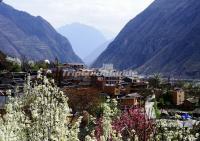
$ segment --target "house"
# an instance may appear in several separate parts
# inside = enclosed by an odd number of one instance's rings
[[[114,68],[113,64],[103,64],[102,68],[101,69],[101,70],[105,70],[110,72],[114,70]]]
[[[92,77],[95,73],[95,71],[94,70],[86,69],[84,65],[82,64],[71,64],[67,63],[69,64],[64,64],[63,66],[59,66],[56,70],[56,67],[53,71],[54,76],[56,79],[57,81],[59,78],[60,84],[60,86],[65,86],[69,84],[67,83],[73,83],[71,84],[77,85],[81,87],[90,87],[92,83]]]
[[[105,82],[105,86],[117,86],[119,83],[120,85],[120,83],[122,79],[122,72],[118,71],[115,70],[113,66],[113,64],[103,64],[103,67],[96,71],[96,75],[95,73],[96,76],[101,78]]]
[[[120,88],[115,86],[105,86],[103,90],[103,92],[111,96],[111,97],[115,97],[119,95],[120,95]]]
[[[118,86],[121,82],[121,75],[117,73],[99,73],[98,75],[98,73],[92,76],[92,82],[93,86],[100,88],[103,90],[105,86],[106,87],[118,87]]]
[[[135,82],[139,83],[140,81],[141,80],[137,77],[124,77],[123,80],[124,82],[133,83],[137,83]]]
[[[122,76],[116,75],[104,75],[104,79],[106,83],[104,84],[107,86],[117,86],[119,83],[120,85],[121,77]]]
[[[182,106],[184,109],[185,110],[193,110],[198,106],[199,102],[199,98],[193,97],[186,99],[183,104]]]
[[[103,76],[97,75],[93,75],[92,77],[91,75],[91,80],[92,86],[97,88],[101,90],[103,90],[104,87],[106,82],[105,81]]]
[[[121,82],[120,85],[120,93],[125,95],[130,93],[130,85],[125,82]]]
[[[67,63],[62,66],[66,68],[71,68],[77,70],[86,68],[84,67],[86,66],[82,63]]]
[[[178,106],[183,104],[185,100],[185,91],[184,93],[183,89],[179,88],[175,88],[172,94],[172,98],[173,104]]]
[[[129,87],[130,93],[136,93],[142,91],[146,89],[148,89],[149,83],[145,81],[140,81],[138,82],[134,82],[130,84],[130,89]]]
[[[199,118],[200,116],[200,108],[197,108],[192,111],[193,116]]]
[[[132,93],[127,95],[126,95],[119,98],[118,97],[119,101],[119,102],[121,106],[122,107],[126,107],[129,106],[127,107],[137,106],[141,106],[142,102],[143,96],[142,96],[137,93]]]

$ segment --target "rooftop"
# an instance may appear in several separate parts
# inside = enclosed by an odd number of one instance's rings
[[[195,104],[199,102],[199,99],[197,98],[191,97],[193,98],[189,98],[185,100],[188,101],[194,104]]]
[[[129,94],[120,98],[121,99],[130,99],[137,98],[141,98],[144,97],[137,93],[132,93],[130,94]]]

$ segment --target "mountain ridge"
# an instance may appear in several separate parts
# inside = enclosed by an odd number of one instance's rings
[[[100,31],[94,27],[87,25],[79,23],[71,23],[73,24],[68,24],[57,29],[57,31],[63,35],[64,36],[68,38],[72,45],[76,53],[83,59],[87,56],[95,49],[100,45],[105,42],[107,40],[101,31]]]
[[[199,55],[200,49],[198,46],[200,45],[199,31],[200,23],[200,11],[198,8],[200,5],[200,1],[192,0],[155,0],[150,6],[137,16],[133,19],[127,23],[127,24],[115,39],[109,46],[106,51],[103,52],[97,60],[92,66],[95,67],[100,67],[104,62],[113,63],[116,68],[121,70],[124,69],[135,69],[143,74],[151,74],[155,72],[170,75],[172,74],[176,76],[186,76],[191,77],[195,76],[200,77],[200,71],[192,72],[199,69],[200,53]],[[196,56],[196,62],[193,56]],[[190,63],[186,63],[189,61]]]
[[[21,58],[25,56],[27,59],[38,60],[45,60],[43,59],[55,60],[56,57],[62,62],[83,62],[74,52],[68,40],[64,37],[56,32],[56,30],[45,20],[40,16],[35,17],[26,12],[17,10],[10,6],[4,3],[0,3],[0,44],[1,42],[0,50],[9,55],[15,57]]]

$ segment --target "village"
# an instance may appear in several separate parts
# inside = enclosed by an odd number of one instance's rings
[[[199,120],[200,114],[200,98],[199,94],[195,94],[195,92],[198,93],[198,89],[194,88],[194,89],[184,86],[182,81],[175,81],[163,78],[157,75],[149,76],[142,76],[137,74],[137,72],[131,70],[127,71],[119,71],[115,70],[112,64],[103,64],[102,68],[98,69],[88,68],[84,64],[72,63],[66,63],[53,66],[49,66],[45,69],[39,71],[55,80],[57,84],[72,101],[69,101],[74,112],[79,112],[85,110],[89,110],[96,106],[103,99],[111,98],[118,100],[118,108],[123,109],[137,107],[146,107],[147,99],[151,98],[151,102],[153,102],[152,108],[156,111],[154,115],[154,118],[158,117],[168,119],[173,119],[177,118],[177,116],[181,117],[181,115],[186,113],[190,115],[192,119]],[[23,86],[26,81],[26,76],[30,73],[32,80],[36,79],[37,75],[37,71],[33,71],[31,72],[0,72],[0,108],[2,112],[7,100],[6,90],[12,90],[13,95],[15,91],[21,91],[23,94]],[[198,83],[196,81],[196,86]]]
[[[75,132],[80,134],[78,138],[99,138],[98,129],[101,129],[99,121],[104,116],[115,113],[119,115],[111,116],[108,120],[113,127],[130,129],[134,131],[127,134],[125,130],[121,131],[126,141],[127,136],[144,141],[151,139],[151,135],[163,140],[167,137],[167,140],[174,138],[181,139],[187,138],[198,139],[200,136],[198,135],[200,122],[200,85],[198,80],[192,80],[176,79],[164,76],[160,74],[155,74],[148,76],[139,74],[134,70],[126,70],[120,71],[114,68],[114,64],[103,64],[101,68],[88,68],[85,64],[77,63],[60,63],[56,58],[54,62],[47,60],[37,62],[31,61],[22,61],[12,58],[6,58],[0,62],[0,115],[4,117],[9,113],[8,105],[12,103],[11,100],[23,99],[26,101],[30,99],[42,100],[41,105],[30,104],[40,110],[35,116],[35,111],[29,107],[27,102],[22,108],[22,112],[31,117],[30,120],[34,123],[36,117],[48,120],[41,123],[54,122],[55,110],[59,107],[55,106],[53,110],[54,116],[49,115],[49,109],[46,107],[51,106],[51,100],[45,91],[51,92],[51,98],[55,98],[57,102],[64,98],[68,100],[61,104],[67,104],[70,108],[67,118],[69,118],[69,125],[73,125],[78,122],[80,117],[82,117],[80,125]],[[14,118],[11,122],[18,122]],[[95,129],[95,133],[88,133]],[[77,131],[82,129],[82,133]],[[61,96],[59,90],[63,93]],[[47,112],[45,116],[43,111]],[[189,133],[186,135],[187,129]],[[55,93],[50,90],[55,90]],[[107,109],[108,111],[104,113]]]

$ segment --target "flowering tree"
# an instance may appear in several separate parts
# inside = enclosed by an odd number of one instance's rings
[[[39,80],[34,84],[30,83],[30,75],[27,79],[27,83],[24,88],[24,93],[21,95],[15,94],[15,98],[10,96],[7,106],[6,104],[6,113],[0,121],[1,122],[0,133],[0,140],[5,141],[27,140],[36,141],[42,140],[47,141],[47,140],[56,141],[79,141],[78,136],[80,119],[74,123],[72,125],[70,121],[71,117],[70,112],[71,111],[67,104],[68,98],[64,96],[62,91],[55,85],[53,81],[50,82],[46,77],[39,75],[38,78]]]
[[[114,141],[120,141],[121,139],[121,135],[117,134],[117,132],[113,129],[112,122],[119,114],[119,111],[117,105],[117,101],[113,99],[111,100],[107,100],[104,104],[103,102],[101,106],[102,110],[102,114],[101,117],[96,119],[96,125],[94,133],[97,141],[109,141],[107,140]]]
[[[11,92],[10,90],[6,92],[8,96],[9,102],[5,107],[6,113],[4,116],[3,114],[1,119],[0,117],[0,141],[15,141],[19,140],[21,141],[25,141],[27,140],[24,128],[25,128],[25,124],[21,122],[24,121],[25,121],[25,116],[22,112],[20,106],[20,99],[18,98],[14,98],[11,96]]]
[[[154,130],[154,125],[152,120],[148,119],[143,110],[139,108],[132,108],[124,111],[118,119],[114,120],[112,124],[114,129],[123,136],[123,138],[127,139],[128,138],[135,141],[140,140],[144,141],[149,139],[151,134],[153,134]]]
[[[164,119],[160,119],[156,121],[156,132],[154,136],[154,139],[158,141],[178,140],[187,141],[198,141],[200,138],[198,131],[195,131],[196,129],[192,127],[192,128],[185,127],[181,127],[179,122],[181,121],[179,120],[174,120]],[[153,139],[151,140],[153,141]]]
[[[111,101],[111,103],[107,102],[102,105],[103,111],[103,115],[98,119],[96,121],[97,127],[96,125],[95,131],[96,139],[99,141],[110,141],[131,140],[137,141],[138,140],[145,141],[143,140],[148,140],[153,133],[154,129],[154,125],[151,119],[150,121],[145,114],[144,110],[138,108],[134,109],[129,109],[124,111],[120,114],[117,108],[117,102],[115,101]]]
[[[55,86],[53,82],[49,82],[44,76],[43,83],[37,86],[31,87],[25,93],[25,98],[30,100],[28,105],[31,112],[31,118],[29,134],[30,138],[37,141],[40,140],[65,140],[70,137],[73,141],[78,140],[76,135],[72,135],[70,134],[74,134],[70,132],[68,124],[69,124],[70,109],[68,106],[67,102],[68,98],[64,96],[62,91],[58,91],[60,90]]]

